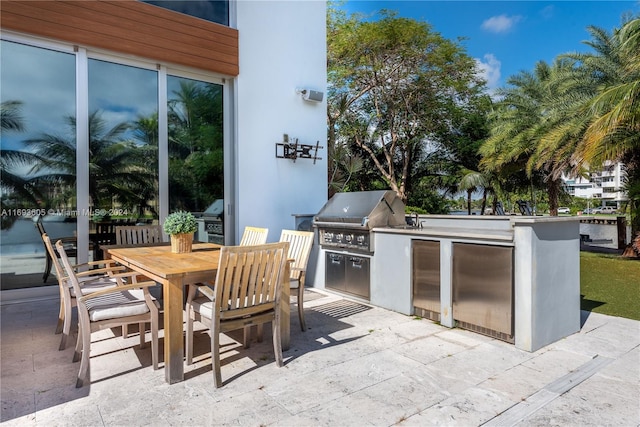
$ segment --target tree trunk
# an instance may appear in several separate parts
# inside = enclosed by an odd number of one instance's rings
[[[631,243],[627,245],[627,246],[621,256],[625,258],[633,258],[635,259],[640,258],[640,232],[637,232]]]
[[[547,191],[548,191],[550,216],[558,216],[558,205],[560,189],[561,181],[556,179],[557,180],[549,180],[548,185]]]
[[[487,197],[487,191],[485,188],[483,191],[482,203],[481,207],[481,211],[480,215],[484,215],[485,213]]]
[[[472,190],[467,190],[467,205],[468,215],[471,215],[471,202]]]

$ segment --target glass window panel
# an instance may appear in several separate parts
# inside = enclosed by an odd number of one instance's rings
[[[198,218],[199,228],[196,239],[204,242],[224,243],[223,221],[224,195],[223,116],[223,85],[209,83],[180,77],[168,76],[167,81],[168,116],[169,184],[169,212],[184,210],[194,212]]]
[[[114,226],[119,225],[147,223],[157,223],[159,208],[158,185],[158,110],[157,106],[158,76],[155,71],[91,59],[88,64],[89,88],[88,98],[89,112],[89,194],[92,211],[90,231],[94,245],[94,257],[102,258],[101,244],[115,243]]]
[[[191,0],[187,1],[179,0],[143,0],[144,2],[178,12],[228,26],[229,24],[229,4],[228,0]]]
[[[2,177],[0,189],[2,216],[0,236],[1,290],[43,285],[46,262],[46,254],[43,243],[35,226],[35,221],[42,220],[45,230],[53,239],[76,235],[75,165],[76,161],[75,115],[75,55],[2,40],[0,64],[0,95],[2,124],[0,143],[0,162]],[[57,284],[54,272],[47,276],[46,284]]]

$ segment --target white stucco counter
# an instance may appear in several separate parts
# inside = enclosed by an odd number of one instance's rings
[[[377,228],[373,229],[374,253],[371,264],[370,304],[407,314],[436,314],[442,325],[450,327],[463,325],[473,330],[509,339],[520,349],[533,351],[578,331],[580,323],[579,217],[475,216],[430,215],[419,217],[421,228]],[[425,295],[427,300],[435,293],[435,307],[423,310],[419,307]],[[429,285],[424,292],[418,289],[421,281]]]

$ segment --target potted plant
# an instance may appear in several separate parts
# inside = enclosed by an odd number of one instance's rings
[[[171,251],[174,253],[180,253],[191,252],[193,239],[194,234],[198,227],[195,216],[191,213],[186,211],[177,211],[167,216],[163,225],[163,228],[166,233],[170,235],[171,241]]]

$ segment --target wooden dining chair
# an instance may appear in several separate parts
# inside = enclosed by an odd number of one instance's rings
[[[122,226],[114,226],[116,245],[137,245],[142,246],[162,242],[162,230],[160,225],[151,225],[137,226],[126,225]],[[123,337],[128,338],[128,329],[127,325],[123,325]]]
[[[59,316],[55,332],[57,334],[62,334],[59,350],[64,350],[70,333],[72,310],[76,305],[76,293],[70,282],[65,270],[53,247],[52,243],[48,235],[45,232],[42,236],[45,247],[55,269],[55,274],[58,281],[60,298],[60,305]],[[93,261],[83,264],[73,266],[81,286],[82,294],[86,294],[116,286],[116,280],[109,276],[124,271],[125,267],[115,265],[115,262],[108,260],[103,261]],[[80,271],[83,268],[89,268],[88,270]]]
[[[259,245],[267,243],[268,232],[268,228],[262,228],[256,227],[246,226],[244,230],[243,235],[240,242],[240,246],[255,245]]]
[[[241,239],[240,246],[244,246],[265,244],[267,240],[268,234],[268,228],[262,228],[258,227],[246,226],[244,230],[243,235]],[[247,326],[244,331],[244,348],[248,349],[250,347],[251,339],[251,332],[252,328],[251,326]],[[261,326],[258,326],[258,336],[260,341],[262,341],[262,331]]]
[[[59,238],[65,244],[65,248],[69,256],[75,258],[77,257],[77,238],[74,236],[68,236]],[[53,257],[47,249],[45,256],[46,260],[45,268],[43,274],[43,282],[46,282],[51,272],[51,270],[55,256]],[[40,217],[35,223],[35,226],[39,233],[41,237],[45,234],[47,234],[41,219]]]
[[[220,346],[219,337],[220,333],[241,329],[251,325],[272,322],[274,352],[277,366],[283,366],[280,324],[280,307],[282,276],[287,261],[288,241],[268,244],[247,246],[226,246],[221,248],[218,268],[213,287],[190,285],[186,304],[187,316],[186,341],[186,362],[189,366],[193,361],[193,322],[199,321],[209,328],[214,379],[215,388],[222,386],[220,362]]]
[[[74,363],[80,359],[80,365],[76,388],[82,387],[88,379],[90,360],[91,333],[106,328],[111,328],[128,324],[140,324],[140,348],[145,347],[145,325],[147,321],[151,324],[152,355],[152,362],[154,370],[158,369],[158,310],[157,303],[147,289],[156,283],[152,281],[144,282],[137,282],[137,272],[127,272],[114,274],[110,276],[117,281],[117,286],[100,290],[89,294],[83,294],[79,278],[76,271],[71,265],[67,256],[62,242],[58,241],[55,246],[77,297],[78,318],[79,322],[78,335],[74,356]]]
[[[116,245],[142,245],[160,242],[163,240],[161,225],[144,225],[142,226],[116,226],[115,229]]]
[[[290,289],[297,289],[297,302],[300,325],[302,331],[306,331],[306,325],[304,317],[304,309],[303,305],[304,299],[304,292],[306,271],[310,254],[314,241],[314,232],[289,230],[283,229],[280,238],[280,242],[289,242],[288,259],[293,260],[290,269]]]

